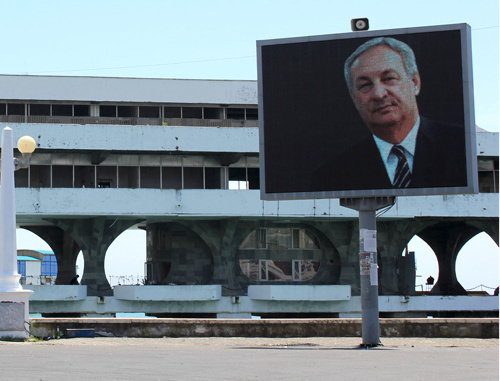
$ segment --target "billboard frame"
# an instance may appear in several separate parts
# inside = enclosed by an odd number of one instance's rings
[[[266,200],[306,199],[327,198],[351,198],[405,196],[426,195],[461,194],[478,193],[476,145],[476,136],[473,89],[472,68],[471,39],[470,26],[466,24],[450,24],[433,26],[354,32],[338,34],[298,37],[257,41],[258,77],[259,123],[260,169],[261,199]],[[351,39],[364,38],[362,39],[379,37],[445,31],[460,31],[460,37],[462,68],[462,86],[465,150],[466,186],[404,188],[373,189],[308,191],[290,189],[286,191],[273,192],[266,189],[265,119],[263,77],[262,49],[266,46]],[[341,86],[346,86],[344,81]]]

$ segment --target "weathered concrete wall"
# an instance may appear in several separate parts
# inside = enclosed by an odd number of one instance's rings
[[[38,337],[55,337],[58,326],[64,336],[67,329],[94,329],[98,335],[105,335],[135,337],[361,337],[361,319],[330,319],[276,320],[266,319],[252,320],[166,319],[31,319],[31,334]],[[499,338],[499,318],[493,319],[380,319],[380,337],[407,337],[480,338]]]

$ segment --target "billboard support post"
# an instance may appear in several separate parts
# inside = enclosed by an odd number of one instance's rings
[[[360,245],[359,249],[360,259],[360,279],[362,322],[362,346],[367,347],[374,347],[380,345],[379,315],[378,302],[378,276],[377,253],[376,220],[376,214],[377,210],[394,205],[395,201],[395,197],[369,197],[365,198],[346,198],[340,199],[340,205],[355,210],[359,212],[359,238]]]

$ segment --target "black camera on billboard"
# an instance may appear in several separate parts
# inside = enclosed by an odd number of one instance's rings
[[[351,29],[353,32],[358,31],[365,31],[369,29],[369,22],[367,18],[360,18],[356,19],[352,19],[351,22]]]

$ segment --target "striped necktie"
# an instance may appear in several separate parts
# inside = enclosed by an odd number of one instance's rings
[[[404,148],[398,145],[394,145],[391,150],[391,153],[397,157],[398,161],[395,173],[393,184],[394,188],[407,188],[411,181],[411,172],[404,152]]]

